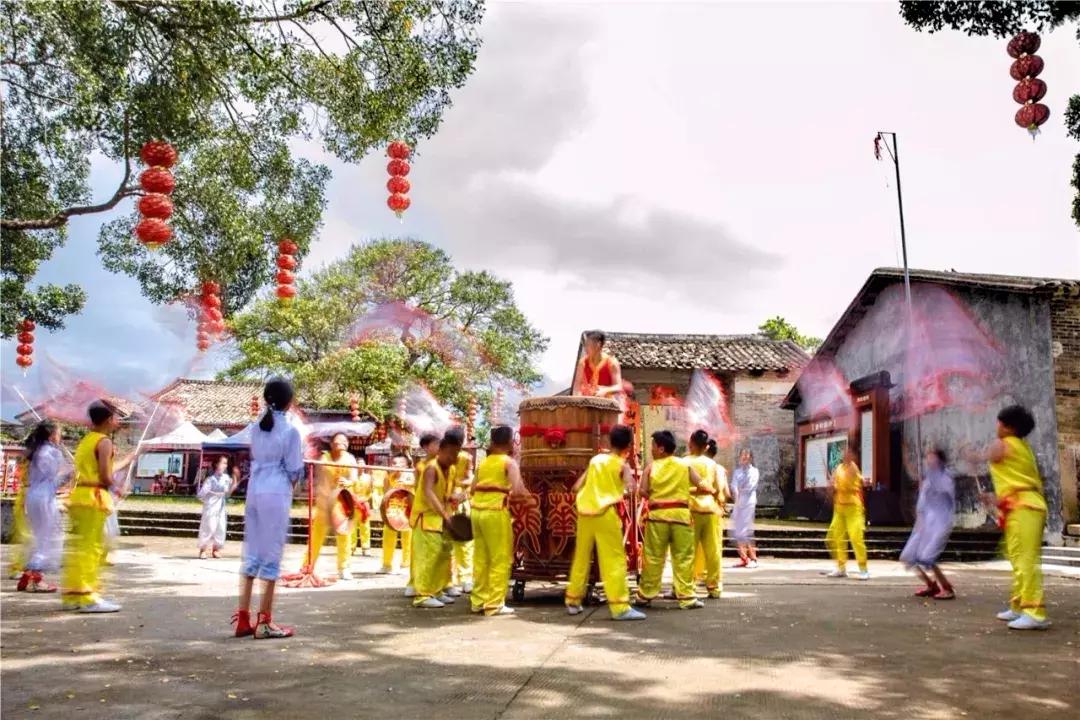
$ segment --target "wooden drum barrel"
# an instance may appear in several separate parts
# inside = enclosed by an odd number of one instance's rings
[[[607,398],[572,396],[555,396],[525,399],[519,406],[521,445],[521,466],[523,470],[530,467],[570,467],[584,469],[598,449],[606,445],[606,434],[618,421],[620,406],[615,400]]]

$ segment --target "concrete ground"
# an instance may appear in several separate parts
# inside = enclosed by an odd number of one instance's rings
[[[356,580],[320,590],[282,590],[275,616],[298,627],[298,636],[281,642],[231,638],[228,620],[234,608],[239,544],[230,543],[222,560],[196,560],[190,540],[125,537],[108,574],[109,596],[124,604],[122,613],[98,616],[62,613],[56,596],[16,594],[11,581],[3,582],[0,646],[2,718],[415,718],[562,718],[571,717],[672,718],[1007,718],[1076,717],[1080,704],[1080,579],[1055,574],[1047,577],[1047,600],[1053,628],[1043,633],[1016,633],[994,618],[1009,587],[1003,563],[951,566],[960,598],[950,603],[912,598],[913,581],[897,563],[873,562],[871,582],[820,578],[820,561],[767,562],[757,571],[725,571],[725,597],[698,611],[681,611],[661,602],[642,623],[612,623],[602,606],[570,618],[563,611],[559,587],[531,585],[517,616],[486,619],[469,615],[466,602],[438,611],[412,610],[401,596],[402,576],[375,576],[376,558],[355,558]],[[299,566],[302,546],[288,547],[286,567]],[[325,549],[322,562],[329,570],[332,550]]]

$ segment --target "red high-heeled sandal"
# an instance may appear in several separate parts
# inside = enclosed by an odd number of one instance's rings
[[[938,593],[940,589],[938,585],[936,583],[925,587],[915,592],[913,596],[920,597],[931,597]]]

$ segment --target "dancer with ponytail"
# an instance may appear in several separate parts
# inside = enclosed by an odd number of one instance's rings
[[[28,487],[25,499],[25,508],[31,531],[28,559],[23,573],[17,585],[17,590],[39,593],[56,593],[56,586],[46,583],[43,578],[44,573],[58,571],[63,539],[63,528],[61,515],[57,500],[57,491],[68,479],[72,472],[60,449],[60,429],[55,423],[44,421],[36,426],[24,443],[28,470],[26,477]]]
[[[935,447],[926,452],[926,471],[920,483],[916,508],[916,520],[911,534],[899,558],[909,568],[913,567],[926,586],[914,593],[919,597],[931,597],[941,600],[955,599],[954,589],[936,562],[947,543],[954,523],[955,507],[955,486],[953,478],[946,470],[946,456],[942,449]]]
[[[720,493],[718,465],[704,454],[709,445],[709,439],[706,431],[698,429],[689,437],[688,446],[689,455],[683,459],[684,463],[693,470],[703,482],[701,486],[695,486],[691,491],[690,508],[693,518],[695,564],[700,563],[704,572],[705,585],[709,598],[717,599],[721,596],[722,590],[721,562],[722,522],[721,518],[723,497]]]
[[[280,565],[289,525],[294,484],[302,477],[304,468],[303,439],[295,418],[287,412],[293,400],[294,392],[290,383],[281,378],[272,378],[265,386],[263,396],[267,406],[266,412],[251,433],[251,473],[246,492],[245,527],[243,555],[241,570],[239,606],[233,618],[236,637],[252,636],[256,639],[286,638],[294,634],[293,628],[274,624],[272,614],[275,585],[280,573]],[[256,623],[252,624],[249,612],[255,578],[265,581]]]

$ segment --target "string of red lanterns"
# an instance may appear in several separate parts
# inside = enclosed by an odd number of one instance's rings
[[[350,394],[349,408],[352,422],[357,423],[360,419],[360,411],[358,397],[354,394]]]
[[[250,410],[251,418],[254,419],[258,417],[260,413],[261,407],[260,399],[258,395],[253,395],[251,399]]]
[[[491,418],[490,423],[493,427],[498,424],[501,424],[500,420],[502,413],[502,408],[504,401],[503,387],[497,387],[495,395],[491,407]]]
[[[219,336],[224,332],[225,327],[220,296],[220,287],[217,282],[207,281],[201,284],[200,309],[200,320],[197,328],[196,343],[199,351],[203,352],[209,349],[215,337]]]
[[[141,219],[134,230],[139,241],[149,249],[158,249],[172,238],[172,230],[166,221],[170,218],[175,208],[169,196],[175,188],[175,180],[169,168],[176,164],[178,156],[174,147],[165,141],[155,140],[144,144],[140,151],[140,157],[143,163],[149,167],[139,175],[139,184],[146,194],[139,199],[137,206]]]
[[[390,143],[387,149],[387,154],[391,159],[386,167],[390,176],[386,186],[390,194],[387,200],[387,205],[399,219],[410,206],[411,202],[408,194],[411,188],[411,184],[406,178],[411,168],[409,161],[411,150],[410,146],[403,141],[398,140]]]
[[[33,344],[35,339],[34,332],[36,325],[32,319],[25,318],[18,325],[19,332],[17,336],[18,341],[16,363],[25,373],[33,363]]]
[[[475,396],[470,396],[467,408],[467,437],[472,440],[475,436],[475,430],[478,411],[478,404]]]
[[[279,253],[276,260],[278,270],[276,276],[277,283],[276,294],[281,303],[288,304],[297,294],[295,283],[295,271],[298,265],[295,255],[299,249],[297,244],[289,238],[284,238],[278,244]]]
[[[1039,132],[1039,127],[1047,121],[1050,112],[1047,106],[1039,102],[1045,96],[1047,89],[1046,83],[1037,77],[1042,72],[1044,65],[1042,58],[1034,54],[1039,48],[1042,42],[1038,34],[1023,31],[1012,37],[1007,46],[1007,52],[1014,60],[1010,69],[1010,76],[1018,82],[1012,93],[1014,101],[1022,106],[1016,113],[1014,119],[1017,125],[1028,130],[1033,140]]]

